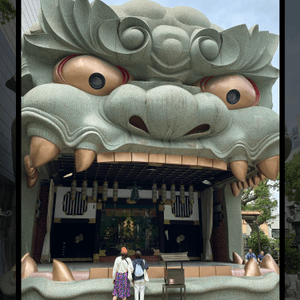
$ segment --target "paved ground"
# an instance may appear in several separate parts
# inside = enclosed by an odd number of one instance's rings
[[[296,285],[297,275],[295,274],[290,274],[288,275],[291,280],[291,287],[288,289],[287,294],[285,298],[285,299],[290,300],[297,300],[299,299],[295,298],[294,292],[296,289]]]

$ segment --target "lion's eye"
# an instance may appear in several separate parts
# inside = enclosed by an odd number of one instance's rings
[[[241,75],[236,74],[232,75],[220,76],[212,77],[206,77],[201,80],[199,84],[202,92],[214,94],[224,101],[228,109],[236,109],[248,107],[256,105],[259,103],[260,93],[257,87],[254,82],[248,79]]]
[[[53,73],[53,80],[55,83],[59,83],[71,85],[88,93],[100,96],[108,95],[116,88],[128,82],[131,78],[128,72],[124,69],[120,67],[112,65],[102,60],[92,56],[82,55],[81,56],[71,55],[60,61],[55,67]]]
[[[89,83],[92,88],[97,90],[102,89],[105,85],[105,79],[103,75],[99,73],[93,73],[89,78]]]
[[[235,89],[233,89],[229,91],[226,96],[226,99],[229,104],[236,104],[240,99],[240,92],[237,90]]]

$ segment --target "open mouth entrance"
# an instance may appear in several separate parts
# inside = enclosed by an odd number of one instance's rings
[[[76,172],[74,155],[60,154],[57,159],[50,162],[47,166],[56,186],[56,193],[54,206],[53,227],[51,234],[51,257],[63,261],[81,261],[112,262],[119,253],[121,245],[127,247],[130,256],[134,255],[134,250],[140,249],[148,261],[158,261],[160,252],[183,252],[188,246],[190,259],[200,259],[202,251],[201,217],[199,192],[209,187],[208,182],[212,186],[217,185],[233,176],[226,163],[218,160],[189,156],[139,153],[99,153],[96,158],[88,169],[82,172]],[[154,183],[156,184],[157,196],[154,202],[152,194]],[[172,184],[175,186],[175,200],[172,202],[171,191]],[[191,234],[197,234],[201,241],[195,244]],[[87,186],[86,197],[82,197],[84,181]],[[181,202],[180,189],[184,187],[184,203]],[[75,195],[72,199],[72,184],[76,181]],[[190,201],[189,190],[192,185],[194,198]],[[164,202],[162,196],[163,184],[166,189],[166,196]],[[114,194],[114,186],[117,182],[117,194]],[[198,219],[195,220],[195,213]]]

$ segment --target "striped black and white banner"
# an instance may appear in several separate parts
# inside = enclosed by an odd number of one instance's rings
[[[175,202],[173,207],[172,208],[172,213],[177,217],[190,217],[190,216],[192,213],[192,206],[190,203],[189,196],[185,196],[185,203],[181,203],[180,200],[180,195],[176,195],[176,202]]]
[[[78,192],[77,190],[75,200],[71,200],[71,192],[67,192],[64,196],[63,203],[63,211],[64,211],[66,215],[82,215],[87,211],[88,205],[88,201],[86,200],[82,200],[81,196],[81,192]]]

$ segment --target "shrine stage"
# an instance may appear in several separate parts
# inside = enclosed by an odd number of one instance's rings
[[[252,277],[248,277],[244,276],[244,266],[236,264],[214,262],[188,261],[183,263],[183,267],[185,271],[186,300],[204,300],[208,299],[229,300],[227,299],[236,300],[244,299],[255,300],[272,300],[279,299],[279,275],[272,270],[268,269],[260,269],[262,276]],[[60,282],[52,280],[52,264],[37,264],[38,272],[32,274],[28,277],[22,280],[22,299],[28,300],[35,299],[41,300],[60,299],[76,300],[95,299],[112,299],[113,284],[111,275],[112,275],[113,262],[96,263],[88,262],[65,262],[72,273],[76,281]],[[162,288],[164,284],[164,272],[165,264],[162,260],[158,262],[148,262],[149,268],[148,273],[150,281],[146,283],[145,296],[145,300],[162,300]],[[180,295],[180,289],[175,287],[168,290],[168,299],[179,299]],[[91,268],[102,268],[100,277],[95,277],[91,276]],[[180,268],[181,262],[168,262],[168,268]],[[133,285],[131,283],[129,300],[134,299],[134,290]],[[47,294],[42,291],[44,286],[47,286]]]
[[[101,262],[97,263],[89,262],[64,262],[68,267],[72,271],[89,271],[90,268],[113,268],[113,262]],[[231,263],[215,262],[192,261],[183,261],[183,268],[187,267],[214,266],[231,266],[231,268],[244,269],[244,265],[240,265]],[[52,272],[52,263],[50,264],[37,264],[38,270],[40,272]],[[146,258],[149,268],[154,267],[165,267],[165,263],[163,261],[153,262],[148,262]],[[168,268],[175,267],[175,268],[180,267],[180,262],[168,262]]]

